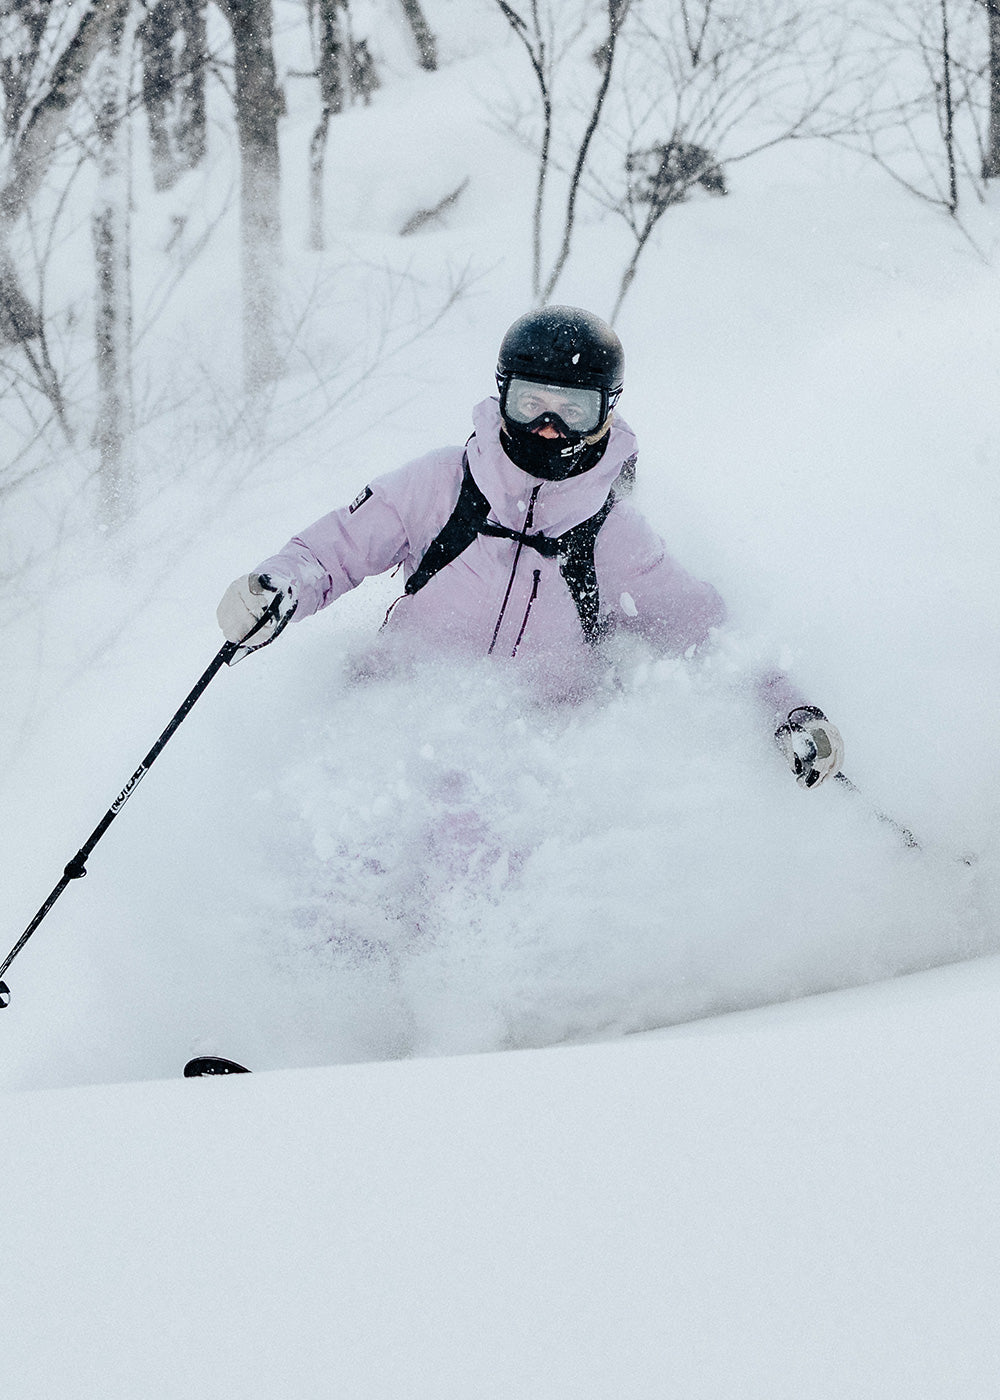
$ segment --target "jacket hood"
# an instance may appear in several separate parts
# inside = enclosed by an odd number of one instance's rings
[[[637,452],[636,439],[630,428],[616,413],[613,418],[608,446],[601,460],[590,470],[562,481],[540,480],[516,466],[504,452],[500,442],[501,417],[498,397],[491,397],[478,404],[473,411],[474,436],[467,445],[468,462],[474,479],[492,505],[492,518],[508,529],[519,530],[523,528],[529,500],[535,488],[540,487],[535,504],[532,529],[556,537],[597,513],[605,501],[626,460]]]

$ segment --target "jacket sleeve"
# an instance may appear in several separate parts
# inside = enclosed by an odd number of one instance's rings
[[[722,624],[726,613],[725,606],[715,587],[692,576],[670,556],[663,541],[641,515],[627,503],[617,503],[598,536],[595,555],[602,600],[602,610],[620,625],[641,635],[657,649],[673,657],[706,642],[712,629]]]
[[[637,511],[623,502],[615,507],[598,537],[595,559],[598,565],[603,608],[621,626],[640,634],[663,653],[675,656],[709,641],[711,631],[725,622],[726,606],[712,585],[697,580],[672,559],[660,537]],[[774,668],[753,675],[751,685],[772,730],[784,722],[791,710],[809,703],[792,678],[784,671]]]
[[[775,730],[787,719],[792,710],[809,704],[794,682],[785,672],[778,670],[770,670],[759,676],[756,681],[756,692]]]
[[[456,449],[443,449],[371,482],[350,505],[334,510],[291,539],[278,553],[259,564],[255,572],[268,572],[295,583],[298,594],[297,619],[316,612],[361,583],[364,578],[384,572],[422,553],[433,534],[437,515],[447,516],[456,473]],[[457,449],[458,475],[461,471],[461,449]]]

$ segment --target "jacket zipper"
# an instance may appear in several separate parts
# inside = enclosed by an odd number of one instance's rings
[[[511,653],[512,660],[516,656],[518,648],[525,632],[532,606],[538,594],[541,572],[537,567],[533,572],[533,586],[527,604],[521,626]]]
[[[515,552],[511,570],[502,604],[496,622],[491,642],[487,654],[492,655],[494,651],[510,598],[524,542],[519,539]],[[520,534],[527,534],[533,522],[533,514],[534,506],[543,483],[539,483],[532,491],[523,525]],[[519,643],[527,620],[527,615],[514,647]],[[533,595],[529,603],[529,611]]]

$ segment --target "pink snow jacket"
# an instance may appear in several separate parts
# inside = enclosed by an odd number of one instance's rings
[[[476,485],[490,503],[488,523],[523,536],[557,537],[601,511],[621,471],[638,450],[635,435],[616,415],[605,454],[593,469],[564,481],[540,481],[516,466],[501,448],[499,401],[490,397],[473,410],[474,434],[466,446],[441,448],[375,480],[350,505],[322,517],[256,569],[294,582],[298,596],[297,619],[318,611],[368,577],[401,565],[405,583],[451,516],[459,497],[465,460]],[[418,592],[400,597],[389,612],[385,632],[410,641],[418,653],[458,652],[476,656],[491,654],[533,661],[546,669],[564,670],[594,654],[557,557],[547,557],[525,540],[479,533],[457,558],[443,567]],[[618,627],[643,636],[657,651],[674,657],[703,644],[725,616],[725,607],[714,587],[691,576],[668,553],[664,543],[639,512],[624,499],[615,499],[597,534],[594,549],[601,636]],[[775,676],[768,681],[776,713],[802,701]]]

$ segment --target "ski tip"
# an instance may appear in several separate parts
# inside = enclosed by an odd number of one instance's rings
[[[201,1056],[191,1060],[185,1065],[183,1073],[185,1077],[201,1077],[219,1075],[250,1073],[247,1068],[230,1060],[213,1056]]]

